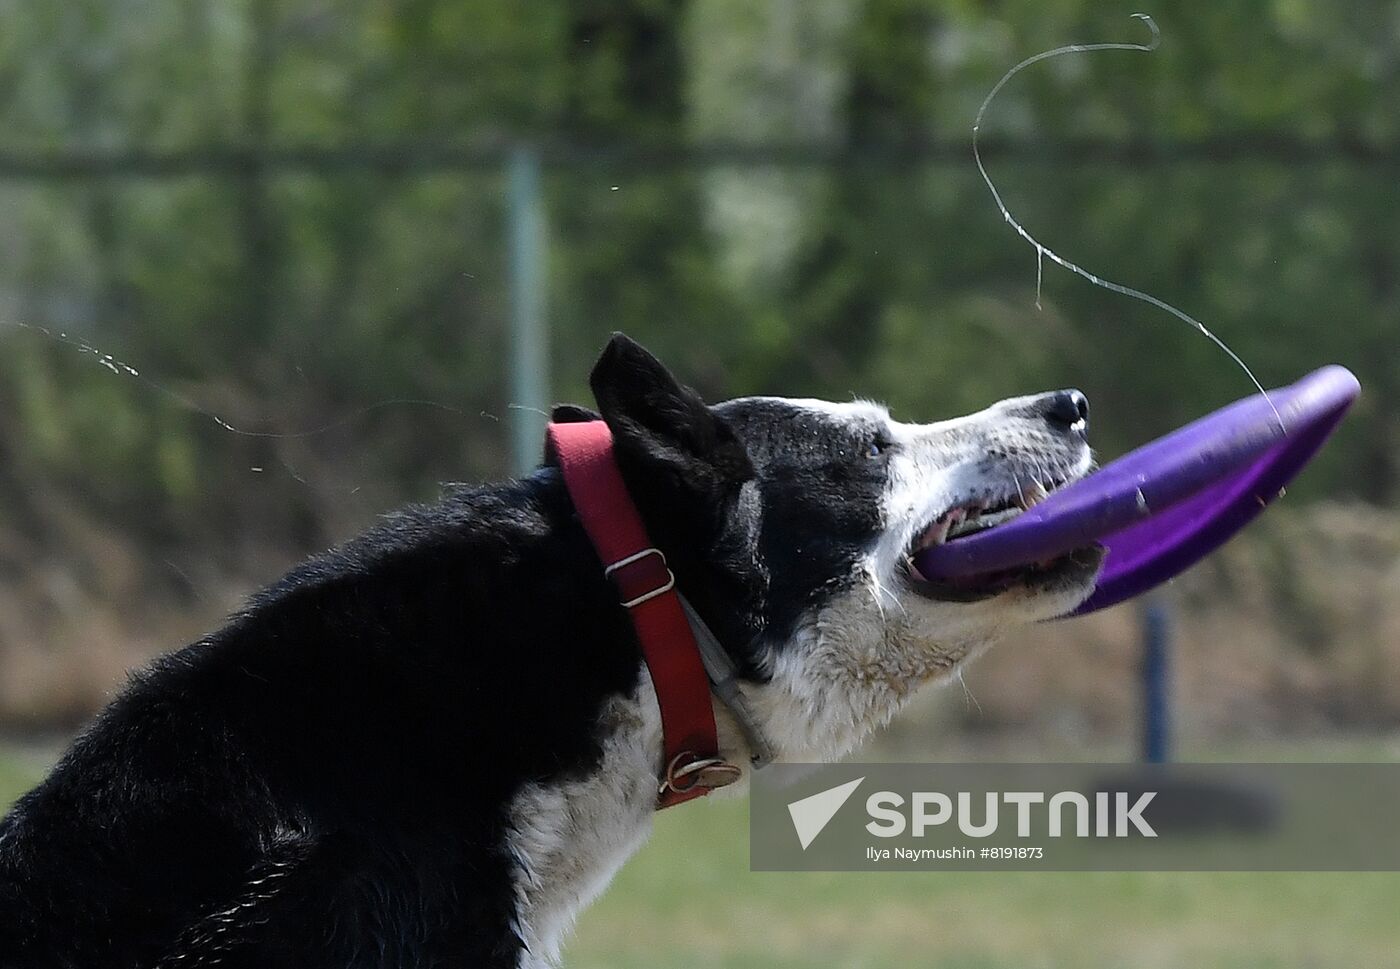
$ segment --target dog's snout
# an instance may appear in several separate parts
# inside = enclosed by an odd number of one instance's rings
[[[1075,430],[1086,434],[1088,427],[1089,407],[1087,397],[1078,389],[1065,389],[1045,395],[1043,407],[1044,417],[1053,425],[1062,430]]]

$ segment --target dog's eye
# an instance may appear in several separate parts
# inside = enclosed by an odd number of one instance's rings
[[[864,456],[868,459],[874,459],[879,457],[887,450],[889,445],[884,441],[876,439],[869,442],[866,446]]]

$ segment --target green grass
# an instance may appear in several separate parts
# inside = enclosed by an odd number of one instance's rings
[[[955,969],[1035,969],[1041,967],[1164,969],[1303,969],[1307,967],[1400,967],[1400,874],[1285,873],[761,873],[749,871],[746,803],[702,802],[660,814],[653,840],[621,873],[605,896],[583,915],[564,962],[575,969],[641,969],[645,967],[838,967],[868,969],[921,966]]]
[[[798,967],[988,969],[1307,969],[1400,967],[1400,874],[1289,873],[757,873],[748,871],[747,803],[717,800],[688,805],[659,814],[653,840],[627,865],[601,900],[585,912],[565,952],[564,965],[576,969],[793,969]],[[0,804],[7,804],[40,776],[41,763],[0,749]]]

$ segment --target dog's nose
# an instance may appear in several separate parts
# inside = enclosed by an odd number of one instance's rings
[[[1087,398],[1082,392],[1076,389],[1067,389],[1047,394],[1044,413],[1047,420],[1059,429],[1078,431],[1082,434],[1087,433],[1089,410]]]

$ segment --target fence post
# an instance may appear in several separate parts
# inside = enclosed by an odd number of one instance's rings
[[[545,415],[549,404],[548,339],[546,316],[546,249],[539,155],[532,146],[519,146],[510,153],[507,164],[507,206],[510,297],[510,408],[509,415],[513,467],[517,474],[527,473],[539,463],[544,434]]]
[[[1143,659],[1141,668],[1143,709],[1142,759],[1149,763],[1166,763],[1170,757],[1170,702],[1169,691],[1170,609],[1160,594],[1149,599],[1143,610]]]

